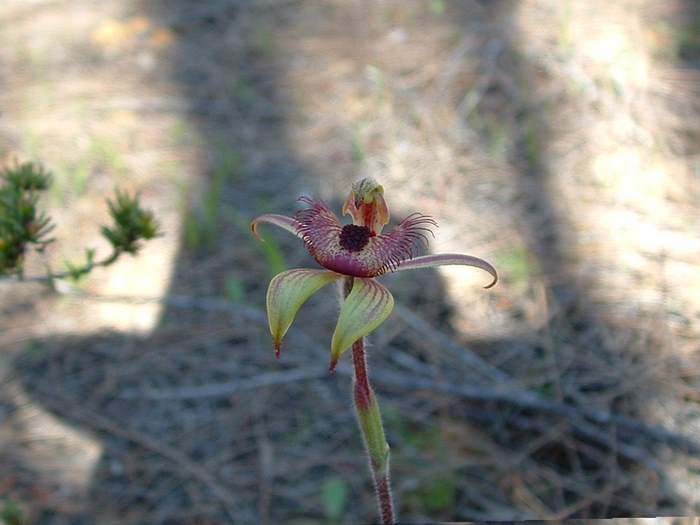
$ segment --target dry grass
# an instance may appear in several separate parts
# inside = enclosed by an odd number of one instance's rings
[[[280,364],[272,359],[263,311],[264,288],[281,252],[288,267],[309,265],[308,256],[290,239],[278,236],[266,256],[250,238],[244,224],[260,211],[292,211],[296,194],[313,193],[339,205],[352,178],[367,173],[381,180],[397,218],[419,208],[441,224],[430,251],[465,251],[492,260],[503,276],[497,288],[484,293],[479,274],[461,270],[386,277],[400,307],[372,339],[371,370],[384,407],[400,516],[406,521],[543,519],[699,514],[698,466],[700,301],[698,179],[698,15],[689,2],[554,2],[256,2],[76,2],[6,0],[0,10],[1,156],[40,159],[57,172],[57,188],[47,203],[60,226],[51,264],[98,242],[96,221],[105,215],[100,199],[115,185],[141,191],[169,233],[135,259],[95,275],[74,292],[52,296],[27,285],[1,284],[0,498],[17,500],[32,522],[169,523],[284,522],[325,523],[323,486],[340,478],[348,494],[341,522],[372,521],[375,509],[350,403],[347,367],[334,377],[323,374],[334,307],[332,293],[313,300],[300,314]]]

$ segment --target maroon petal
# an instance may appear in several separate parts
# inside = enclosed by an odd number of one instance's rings
[[[369,239],[369,232],[367,228],[363,239],[362,227],[351,225],[342,226],[336,215],[323,203],[303,196],[300,200],[310,206],[294,214],[298,224],[297,228],[308,250],[320,265],[328,269],[342,274],[361,277],[371,277],[374,266],[360,256]]]
[[[437,223],[432,217],[418,213],[414,213],[406,218],[387,234],[380,235],[370,241],[366,251],[372,253],[374,258],[382,262],[376,274],[377,275],[396,270],[401,262],[412,258],[415,245],[420,242],[427,245],[427,234],[433,235],[432,228],[437,227]]]
[[[294,217],[297,223],[297,230],[304,242],[311,255],[318,259],[318,256],[330,250],[337,244],[342,227],[336,215],[323,203],[312,199],[308,197],[301,197],[299,200],[310,207],[298,211]]]
[[[475,267],[488,272],[492,278],[492,282],[484,288],[490,288],[496,284],[498,280],[498,276],[494,267],[486,261],[477,257],[463,254],[437,254],[424,256],[402,261],[395,269],[397,271],[434,267],[445,265],[461,265]]]
[[[264,214],[254,219],[250,224],[251,231],[258,239],[262,240],[258,234],[257,230],[259,223],[265,223],[272,224],[284,229],[297,236],[302,237],[298,230],[298,223],[294,218],[276,214]]]
[[[302,201],[310,206],[296,213],[295,219],[298,223],[298,230],[311,254],[321,266],[338,273],[359,277],[374,277],[394,269],[403,261],[412,257],[414,244],[418,241],[427,241],[426,236],[436,224],[433,218],[418,213],[411,215],[395,227],[391,232],[381,235],[373,235],[368,227],[355,225],[341,225],[336,215],[324,204],[303,196]]]

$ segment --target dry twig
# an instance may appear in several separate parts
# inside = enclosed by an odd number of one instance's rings
[[[124,427],[103,416],[83,407],[78,407],[73,403],[58,397],[53,392],[43,395],[43,403],[51,409],[68,417],[78,420],[87,427],[125,439],[139,446],[154,452],[178,465],[181,470],[207,487],[218,500],[230,518],[235,522],[235,504],[236,498],[205,469],[185,456],[178,450],[147,435]]]
[[[485,402],[501,402],[557,416],[567,421],[581,434],[608,446],[615,446],[621,455],[658,471],[662,468],[641,448],[613,441],[608,433],[595,426],[609,425],[627,433],[629,437],[638,436],[671,446],[687,454],[700,455],[700,444],[687,437],[657,426],[653,426],[626,416],[545,399],[517,385],[508,375],[493,367],[445,335],[433,329],[423,320],[401,305],[396,305],[396,310],[410,326],[434,342],[460,356],[464,362],[497,382],[497,386],[480,385],[468,386],[441,382],[429,377],[413,377],[384,370],[376,370],[374,374],[378,385],[390,386],[408,390],[425,390]],[[246,390],[321,377],[327,374],[327,370],[313,367],[261,374],[252,378],[222,383],[213,383],[200,386],[164,390],[132,391],[123,394],[129,398],[139,397],[154,400],[193,399],[207,397],[228,396]],[[233,305],[222,299],[181,296],[168,296],[160,298],[101,296],[72,290],[71,294],[100,301],[141,303],[158,302],[172,306],[240,314],[256,322],[266,323],[265,313],[249,305]],[[327,354],[323,348],[297,328],[292,328],[293,332],[304,339],[304,344],[319,355]],[[351,373],[350,368],[340,366],[337,372],[346,376]]]

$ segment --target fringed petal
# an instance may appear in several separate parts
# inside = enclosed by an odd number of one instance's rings
[[[394,300],[392,294],[383,286],[372,279],[356,278],[350,293],[341,306],[339,317],[333,336],[331,346],[331,359],[330,370],[334,369],[340,355],[359,339],[367,335],[381,325],[394,308]]]
[[[437,223],[432,217],[418,213],[414,213],[406,218],[387,234],[380,235],[371,240],[365,251],[378,264],[375,275],[379,275],[394,270],[404,261],[413,257],[414,249],[417,243],[428,244],[427,234],[434,235],[431,228],[437,227]]]
[[[408,217],[387,234],[373,235],[367,226],[349,225],[342,226],[333,212],[322,203],[305,197],[300,199],[309,206],[295,215],[295,220],[299,223],[298,229],[309,251],[321,266],[341,274],[364,278],[377,276],[396,268],[401,261],[412,257],[414,244],[418,241],[427,241],[426,236],[437,223],[431,217],[417,213]]]
[[[342,227],[337,217],[324,203],[312,199],[308,197],[302,197],[298,200],[308,205],[308,207],[297,212],[294,217],[298,225],[297,229],[307,248],[314,258],[320,253],[333,249],[338,240]]]
[[[484,260],[473,256],[458,254],[437,254],[418,257],[401,261],[393,270],[398,271],[434,267],[444,265],[462,265],[474,267],[481,269],[489,273],[494,280],[484,288],[490,288],[496,284],[498,280],[498,276],[494,267]]]
[[[344,229],[337,217],[324,203],[302,196],[301,201],[308,205],[308,208],[301,210],[295,214],[295,218],[299,225],[298,229],[308,250],[320,265],[330,270],[346,275],[364,277],[371,277],[371,269],[362,258],[363,249],[349,249],[344,246],[365,246],[367,242],[361,243],[362,239],[354,239],[354,235],[341,236]],[[353,225],[345,225],[346,229]]]

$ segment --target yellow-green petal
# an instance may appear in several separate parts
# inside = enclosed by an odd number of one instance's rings
[[[276,355],[279,356],[280,347],[282,339],[291,325],[298,311],[305,301],[325,285],[342,277],[338,274],[330,271],[309,269],[293,269],[278,274],[271,280],[267,294],[267,309],[270,331],[273,338]]]
[[[355,278],[352,290],[342,305],[339,317],[332,340],[331,349],[331,369],[333,369],[340,355],[359,339],[367,335],[378,327],[389,315],[393,309],[394,303],[393,295],[387,289],[373,279]]]

